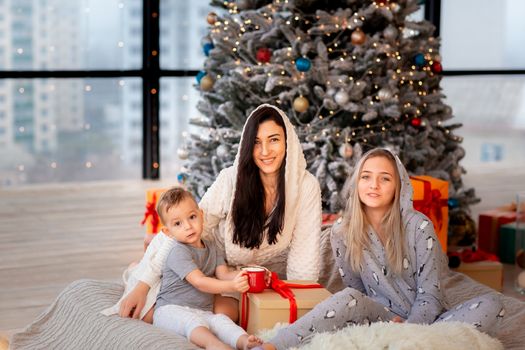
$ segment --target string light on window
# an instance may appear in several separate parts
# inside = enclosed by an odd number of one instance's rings
[[[124,47],[124,42],[123,41],[119,41],[117,44],[118,47],[120,48]]]
[[[91,85],[86,85],[84,89],[87,93],[88,92],[92,91],[92,89]]]
[[[92,162],[88,161],[86,162],[85,163],[85,167],[88,168],[92,168],[93,165]]]
[[[50,163],[50,167],[54,169],[58,168],[57,167],[57,163],[53,161],[53,162]]]

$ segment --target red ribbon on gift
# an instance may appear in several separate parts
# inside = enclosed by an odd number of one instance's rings
[[[150,221],[152,228],[153,233],[157,233],[158,231],[160,221],[159,218],[158,214],[156,210],[156,201],[157,203],[156,193],[153,193],[152,198],[152,200],[146,203],[146,211],[145,211],[143,220],[141,221],[141,225],[144,225],[148,219],[149,218],[151,218]]]
[[[308,289],[317,288],[322,288],[321,284],[303,284],[289,283],[279,279],[277,273],[271,271],[271,282],[270,287],[282,297],[289,300],[290,309],[289,314],[289,322],[290,324],[294,323],[297,319],[297,305],[295,295],[291,289],[292,288]],[[249,305],[247,295],[249,293],[243,293],[241,303],[241,319],[240,324],[242,328],[246,330],[248,324],[249,310]]]
[[[438,232],[441,230],[443,223],[443,219],[442,212],[441,208],[448,206],[448,201],[446,198],[442,198],[441,192],[437,189],[431,189],[431,182],[426,180],[414,177],[409,177],[413,180],[423,182],[423,199],[419,200],[413,200],[414,209],[424,214],[431,219],[434,225],[436,232]]]

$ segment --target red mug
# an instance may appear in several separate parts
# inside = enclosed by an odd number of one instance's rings
[[[242,270],[247,272],[248,281],[249,285],[249,289],[248,292],[253,293],[259,293],[263,291],[266,287],[266,271],[263,267],[253,266],[242,267]]]

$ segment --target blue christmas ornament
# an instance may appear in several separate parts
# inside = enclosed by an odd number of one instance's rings
[[[448,204],[449,208],[457,208],[459,205],[459,201],[455,198],[451,198],[448,200]]]
[[[295,64],[298,71],[304,72],[308,71],[311,67],[311,62],[308,58],[304,58],[302,57],[296,60]]]
[[[199,71],[196,76],[196,80],[199,85],[201,80],[207,73],[205,72],[207,71]]]
[[[425,63],[425,59],[423,54],[419,53],[414,56],[414,64],[419,67],[423,66]]]
[[[209,42],[210,43],[205,43],[203,46],[203,51],[206,56],[209,56],[210,51],[214,48],[214,47],[213,43]]]
[[[184,184],[188,178],[188,175],[185,173],[179,173],[177,176],[177,181],[182,184]]]

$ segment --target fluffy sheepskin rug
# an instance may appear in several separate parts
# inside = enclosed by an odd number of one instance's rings
[[[301,350],[314,350],[318,349],[331,350],[351,350],[374,349],[404,350],[435,349],[466,349],[489,350],[502,350],[503,346],[498,340],[477,330],[471,325],[459,322],[440,322],[428,325],[377,322],[369,326],[362,325],[347,327],[333,333],[320,333],[315,335],[310,342],[301,348]],[[278,324],[271,330],[264,331],[259,334],[263,339],[268,340],[284,325]]]

